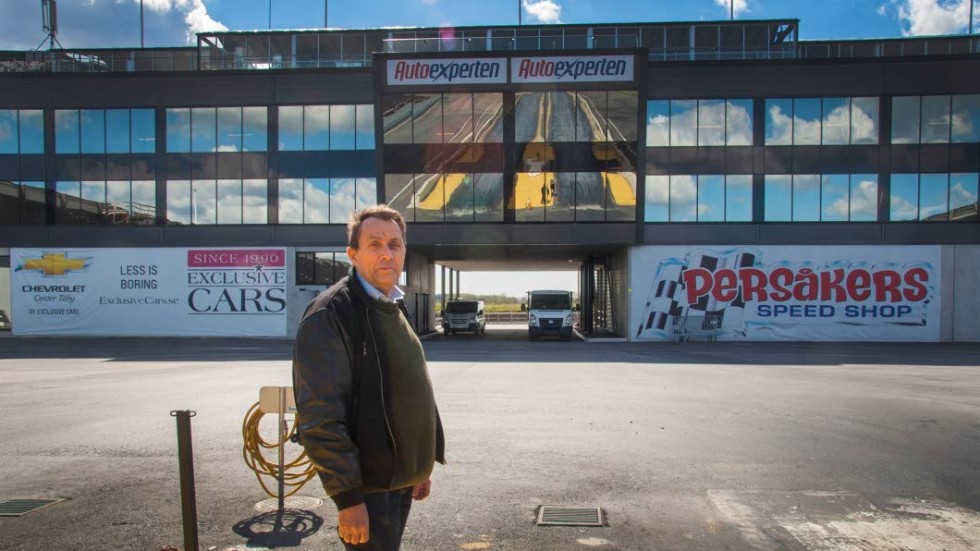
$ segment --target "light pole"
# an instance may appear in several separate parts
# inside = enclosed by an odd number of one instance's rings
[[[518,25],[521,26],[522,24],[522,6],[521,4],[522,0],[518,0],[517,4],[518,8]]]
[[[974,6],[974,0],[970,0],[969,23],[968,34],[972,35],[974,32],[973,22]]]
[[[143,4],[144,4],[143,0],[140,0],[140,24],[141,44],[141,48],[145,48],[144,37],[144,13]]]
[[[730,20],[734,21],[734,0],[730,0]]]

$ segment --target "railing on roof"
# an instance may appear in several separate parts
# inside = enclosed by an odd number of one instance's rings
[[[810,41],[801,42],[799,46],[799,58],[804,59],[874,58],[887,57],[911,57],[974,54],[980,53],[980,36],[938,36],[932,37],[904,38],[871,40],[867,39],[856,40]]]
[[[171,48],[167,49],[91,50],[63,49],[43,51],[9,52],[0,53],[0,72],[42,72],[75,73],[132,72],[172,72],[197,70],[197,51],[193,48]]]
[[[222,32],[198,34],[198,48],[102,49],[0,52],[0,72],[54,72],[63,73],[224,71],[371,67],[374,53],[400,54],[454,52],[535,51],[544,53],[567,50],[644,48],[651,62],[751,60],[864,58],[980,54],[980,36],[951,36],[866,40],[798,41],[798,20],[774,20],[770,21],[666,23],[659,24],[492,27],[449,29],[388,29],[353,31],[316,31]]]

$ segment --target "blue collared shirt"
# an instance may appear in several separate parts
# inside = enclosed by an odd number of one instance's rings
[[[396,286],[392,288],[390,293],[387,297],[379,290],[366,281],[361,275],[360,273],[355,271],[356,276],[368,294],[375,300],[388,301],[396,301],[403,300],[405,295],[403,291]]]

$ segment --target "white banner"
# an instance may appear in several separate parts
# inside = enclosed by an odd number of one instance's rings
[[[487,58],[483,59],[469,58],[451,58],[449,59],[427,59],[387,60],[387,82],[389,86],[403,85],[478,84],[502,84],[507,82],[506,58]]]
[[[287,285],[286,248],[243,249],[239,248],[186,249],[182,248],[146,249],[53,249],[12,249],[11,254],[11,280],[13,333],[18,335],[153,336],[255,336],[284,337],[286,333],[286,289]]]
[[[569,56],[531,57],[516,57],[511,59],[511,83],[621,82],[630,82],[634,80],[634,56],[628,55]]]
[[[669,247],[650,246],[634,248],[631,254],[631,337],[640,340],[670,339],[685,316],[712,318],[703,325],[687,325],[725,340],[934,341],[940,340],[940,273],[941,251],[939,246],[843,246]]]

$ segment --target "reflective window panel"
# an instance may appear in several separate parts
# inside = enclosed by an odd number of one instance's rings
[[[184,108],[176,108],[172,109],[167,109],[166,115],[167,133],[167,152],[176,153],[191,151],[190,131],[191,125],[191,113],[190,109]]]
[[[370,104],[356,106],[356,149],[361,150],[370,150],[375,149],[374,106]]]
[[[850,205],[849,220],[853,222],[872,222],[877,221],[878,207],[878,183],[876,174],[850,174]]]
[[[826,222],[829,221],[847,221],[849,212],[849,179],[847,174],[826,174],[821,176],[821,220]]]
[[[665,147],[670,145],[670,102],[665,100],[652,100],[647,102],[646,146],[651,147]]]
[[[920,174],[919,182],[920,188],[920,197],[919,220],[926,221],[948,221],[949,217],[949,174]]]
[[[793,221],[820,221],[820,213],[821,181],[820,175],[808,174],[792,175],[792,197],[793,205],[791,215]]]
[[[330,108],[330,149],[335,150],[354,150],[356,141],[355,116],[356,111],[354,105],[332,105]]]
[[[166,192],[167,202],[167,224],[191,224],[191,200],[190,181],[182,180],[169,180],[166,182],[167,188]]]
[[[731,222],[750,222],[752,219],[752,175],[726,175],[726,221]]]
[[[921,143],[948,143],[950,138],[950,96],[922,96],[920,129]]]
[[[280,224],[299,224],[303,223],[304,190],[304,182],[302,179],[290,178],[279,179],[279,205],[278,220]]]
[[[974,142],[980,141],[980,95],[957,95],[952,97],[952,112],[951,141],[955,143]]]
[[[44,152],[43,110],[19,110],[20,149],[20,154],[40,154]]]
[[[913,221],[918,219],[918,204],[919,200],[918,193],[918,174],[892,174],[890,186],[890,210],[889,221]]]
[[[920,115],[921,99],[918,95],[908,97],[892,97],[892,129],[891,144],[914,144],[919,143]]]
[[[792,220],[792,176],[788,175],[765,175],[765,185],[764,220],[768,222],[787,222]]]
[[[216,108],[191,108],[191,152],[211,152],[216,151],[217,134],[216,119]]]
[[[647,222],[665,222],[669,221],[670,177],[665,175],[648,175],[645,179],[645,193],[644,220]]]
[[[670,175],[670,222],[692,222],[697,221],[697,176],[693,175]]]
[[[63,154],[79,153],[80,149],[79,110],[57,110],[55,113],[55,129],[56,153]]]
[[[793,99],[767,99],[765,104],[766,112],[765,145],[791,145],[793,142]]]

